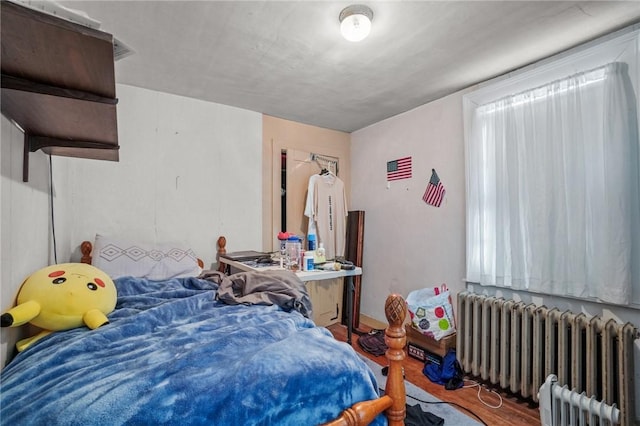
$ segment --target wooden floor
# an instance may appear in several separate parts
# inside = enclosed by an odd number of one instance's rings
[[[503,392],[499,394],[502,398],[502,407],[496,409],[485,406],[478,398],[478,387],[464,388],[451,391],[447,390],[443,386],[432,383],[422,372],[424,364],[418,360],[407,356],[404,363],[405,379],[441,400],[457,404],[467,410],[455,407],[471,417],[475,417],[466,410],[473,412],[481,421],[488,425],[540,425],[539,411],[537,407]],[[352,346],[356,351],[383,366],[387,364],[384,356],[377,357],[362,350],[357,342],[358,334],[353,333],[352,338]],[[346,326],[335,324],[328,327],[336,339],[346,342],[347,338]],[[480,395],[483,401],[494,406],[499,404],[499,398],[482,388]],[[413,405],[417,402],[407,398],[408,405]]]

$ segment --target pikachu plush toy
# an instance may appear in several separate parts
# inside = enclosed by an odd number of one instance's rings
[[[84,263],[67,263],[48,266],[35,272],[24,280],[18,293],[16,306],[0,316],[0,326],[5,327],[17,327],[28,322],[44,330],[36,335],[19,341],[16,346],[20,352],[41,338],[54,331],[67,330],[85,325],[93,330],[109,322],[107,315],[115,309],[117,294],[115,284],[107,274],[95,267]]]

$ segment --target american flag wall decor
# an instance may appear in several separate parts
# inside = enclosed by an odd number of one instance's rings
[[[410,156],[399,159],[387,162],[387,181],[397,180],[411,178],[412,176],[412,157]]]
[[[423,201],[428,204],[436,207],[440,206],[443,199],[446,191],[439,178],[435,170],[436,169],[432,169],[432,174],[423,197]]]

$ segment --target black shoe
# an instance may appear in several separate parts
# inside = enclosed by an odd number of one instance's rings
[[[385,376],[385,378],[388,374],[389,366],[384,366],[381,371],[383,376]],[[404,371],[404,366],[402,369],[403,374],[403,378],[405,378]]]

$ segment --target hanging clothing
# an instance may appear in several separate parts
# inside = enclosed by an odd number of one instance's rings
[[[310,176],[308,184],[307,196],[305,206],[304,214],[308,219],[308,226],[307,235],[313,234],[317,236],[317,229],[316,222],[314,216],[314,210],[313,203],[315,187],[315,181],[322,176],[319,174],[315,174]],[[317,248],[318,241],[316,241],[316,246]]]
[[[346,218],[348,213],[346,199],[346,195],[343,181],[332,173],[321,175],[313,175],[310,179],[309,187],[313,187],[308,192],[305,214],[315,223],[318,245],[322,243],[326,252],[326,260],[333,259],[337,256],[344,256],[346,240]]]

